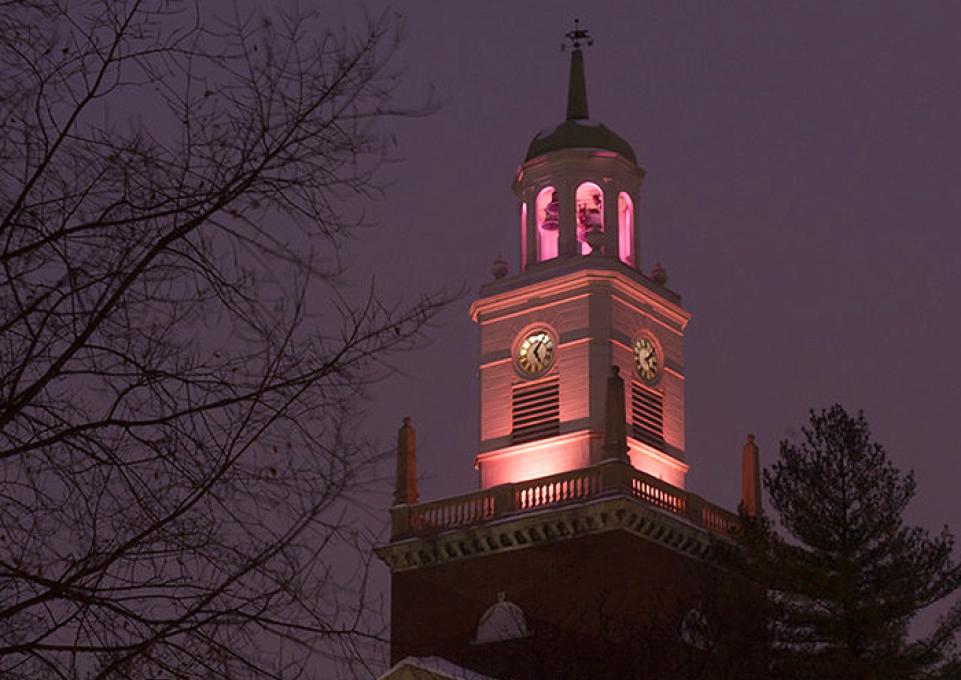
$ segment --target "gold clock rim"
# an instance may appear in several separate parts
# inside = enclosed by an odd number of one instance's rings
[[[549,329],[541,327],[532,329],[520,335],[516,348],[514,362],[516,368],[523,377],[531,378],[540,376],[545,373],[552,367],[556,357],[556,339]],[[530,366],[530,359],[524,349],[526,343],[529,347],[533,338],[544,335],[548,343],[549,355],[543,366],[532,370]]]
[[[657,342],[649,336],[645,334],[636,336],[633,340],[632,345],[632,351],[635,374],[647,383],[652,384],[657,382],[661,374],[661,351]],[[655,359],[655,366],[653,370],[653,374],[649,378],[640,368],[638,355],[639,347],[641,343],[649,344]]]

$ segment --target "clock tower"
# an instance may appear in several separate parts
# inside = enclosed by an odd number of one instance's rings
[[[479,328],[480,445],[473,462],[479,474],[479,490],[453,498],[418,503],[413,427],[407,419],[400,431],[391,541],[377,551],[392,573],[391,656],[397,673],[424,658],[439,658],[494,678],[567,677],[636,677],[625,673],[643,658],[647,677],[678,677],[683,663],[702,663],[726,636],[749,629],[756,640],[759,618],[738,616],[745,603],[760,600],[713,560],[718,545],[726,545],[738,517],[686,490],[683,338],[690,316],[659,265],[648,276],[639,268],[643,247],[637,216],[644,174],[629,143],[589,115],[583,49],[588,34],[577,25],[566,35],[572,45],[565,120],[535,135],[512,183],[518,203],[519,271],[510,276],[502,259],[494,263],[494,280],[482,287],[470,313]],[[757,512],[757,452],[752,440],[745,448],[744,484],[752,493],[747,510]],[[737,654],[735,677],[751,678],[751,655]],[[641,646],[626,653],[627,642]]]
[[[662,268],[647,277],[639,269],[641,247],[636,208],[644,175],[628,142],[589,116],[581,43],[586,31],[571,31],[572,49],[566,120],[534,137],[512,184],[519,202],[520,272],[486,284],[470,312],[480,328],[480,450],[475,462],[484,488],[586,467],[603,460],[606,385],[611,366],[617,367],[627,386],[626,423],[628,456],[633,467],[683,489],[685,477],[683,332],[690,318],[678,295],[666,287],[666,276]]]

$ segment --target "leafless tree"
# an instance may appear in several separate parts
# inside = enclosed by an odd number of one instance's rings
[[[356,434],[356,404],[388,354],[411,347],[446,297],[441,294],[386,305],[374,292],[355,297],[342,285],[342,242],[364,223],[356,211],[372,193],[390,142],[384,119],[430,112],[431,101],[411,107],[396,104],[398,79],[391,65],[400,26],[392,14],[370,19],[360,34],[324,31],[315,17],[257,14],[220,20],[204,15],[203,5],[167,0],[0,0],[0,618],[0,677],[308,677],[318,655],[347,655],[369,630],[356,592],[363,587],[365,556],[343,570],[326,555],[337,546],[362,545],[364,536],[344,523],[345,502],[368,480],[375,457]]]

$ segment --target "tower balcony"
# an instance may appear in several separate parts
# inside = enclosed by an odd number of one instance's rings
[[[377,550],[393,572],[480,554],[518,549],[533,543],[573,537],[578,534],[621,529],[644,535],[681,551],[703,556],[709,551],[714,540],[724,540],[738,523],[738,516],[691,493],[634,468],[623,460],[606,460],[591,466],[520,482],[502,484],[459,496],[421,503],[396,505],[391,509],[392,533],[390,544]]]

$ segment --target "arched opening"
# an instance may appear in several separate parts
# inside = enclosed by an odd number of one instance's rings
[[[622,191],[618,196],[618,242],[619,258],[627,264],[634,265],[633,241],[633,229],[634,225],[633,204],[629,195]]]
[[[584,182],[577,188],[576,195],[577,237],[582,255],[589,254],[592,249],[589,244],[593,238],[596,245],[604,242],[600,236],[604,230],[603,192],[599,186],[591,182]]]
[[[537,226],[537,260],[541,261],[554,258],[558,256],[559,220],[559,199],[557,190],[553,187],[547,186],[538,193],[535,206]]]

